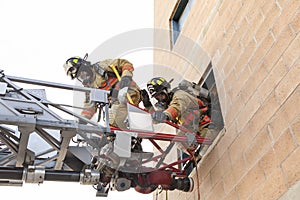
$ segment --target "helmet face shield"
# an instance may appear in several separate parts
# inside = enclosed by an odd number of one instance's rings
[[[93,80],[94,78],[94,74],[90,66],[82,65],[79,69],[77,73],[77,78],[84,86],[88,86],[92,84],[91,83],[95,80]]]

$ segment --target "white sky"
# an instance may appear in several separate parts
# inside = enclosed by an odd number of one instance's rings
[[[62,65],[69,57],[76,56],[84,56],[85,53],[90,53],[103,42],[118,34],[136,29],[148,28],[152,28],[153,22],[153,0],[53,0],[49,1],[33,0],[0,0],[0,69],[4,70],[5,74],[15,76],[61,83],[70,84],[75,84],[65,74]],[[78,183],[45,182],[40,185],[23,184],[23,187],[0,187],[1,199],[7,198],[12,199],[61,199],[66,198],[74,200],[91,199],[102,199],[99,197],[95,197],[95,190],[90,186],[83,186]],[[123,192],[110,192],[107,199],[111,200],[122,199],[138,200],[143,199],[152,199],[152,195],[143,195],[130,190]],[[153,58],[146,55],[145,57],[130,55],[130,60],[137,68],[138,65],[149,64]],[[54,92],[52,97],[56,102],[63,99]],[[71,101],[72,97],[64,97],[64,101]]]

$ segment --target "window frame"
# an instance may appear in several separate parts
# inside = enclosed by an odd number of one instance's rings
[[[174,46],[184,26],[186,20],[191,10],[194,0],[178,0],[173,11],[169,20],[170,22],[170,32],[171,44],[171,48]]]

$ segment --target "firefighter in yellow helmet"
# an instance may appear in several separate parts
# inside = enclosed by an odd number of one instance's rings
[[[127,116],[127,108],[126,104],[127,100],[126,95],[128,93],[132,100],[134,105],[138,105],[141,100],[140,89],[136,83],[132,79],[134,69],[132,63],[125,59],[108,59],[98,62],[94,64],[86,60],[87,54],[84,58],[76,57],[69,58],[64,65],[65,70],[67,75],[73,79],[77,78],[85,87],[97,88],[110,91],[110,97],[109,97],[111,109],[110,116],[110,125],[124,129],[128,128],[124,122]],[[84,118],[91,119],[97,110],[96,105],[89,103],[89,94],[86,95],[86,100],[84,104],[84,108],[81,114]],[[119,82],[116,75],[112,68],[114,65],[121,78]]]
[[[150,95],[157,100],[156,107],[161,108],[156,111],[152,112],[152,118],[157,122],[164,122],[165,120],[169,120],[177,124],[180,124],[184,127],[195,133],[197,133],[203,136],[207,136],[208,126],[211,122],[210,118],[206,114],[208,107],[199,99],[185,91],[181,89],[177,88],[171,89],[170,83],[162,77],[157,77],[150,80],[147,84],[147,88]],[[189,146],[185,146],[184,151],[186,147],[188,151],[193,151],[196,144]],[[146,108],[149,110],[153,109],[149,103],[146,105],[150,105]],[[185,134],[180,131],[176,134],[181,135]]]

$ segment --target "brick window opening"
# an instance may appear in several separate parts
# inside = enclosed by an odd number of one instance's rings
[[[208,90],[208,94],[209,98],[205,100],[208,105],[208,114],[209,116],[212,120],[213,124],[218,132],[220,132],[224,127],[224,122],[219,101],[218,92],[216,85],[214,74],[211,63],[210,63],[206,71],[200,80],[198,84],[202,87]]]
[[[214,133],[209,137],[209,139],[212,135],[212,140],[213,140],[217,137],[220,132],[224,127],[224,122],[219,101],[218,92],[216,85],[214,74],[212,67],[212,64],[210,63],[207,68],[203,75],[197,84],[208,91],[208,98],[200,98],[202,101],[208,105],[208,109],[207,114],[211,119],[212,120],[212,124],[207,128],[212,129]],[[182,169],[186,169],[187,175],[191,173],[195,165],[193,162],[186,162],[188,163],[184,163],[179,166]],[[197,149],[196,155],[199,154],[203,156],[206,152],[206,151],[209,146],[205,145],[200,145],[200,148]],[[180,150],[178,150],[178,156],[182,159],[188,156],[187,154]],[[201,159],[201,156],[198,156],[198,163]]]
[[[171,16],[170,21],[171,39],[171,46],[173,46],[176,42],[183,27],[185,22],[194,2],[194,0],[178,0],[174,9]]]

